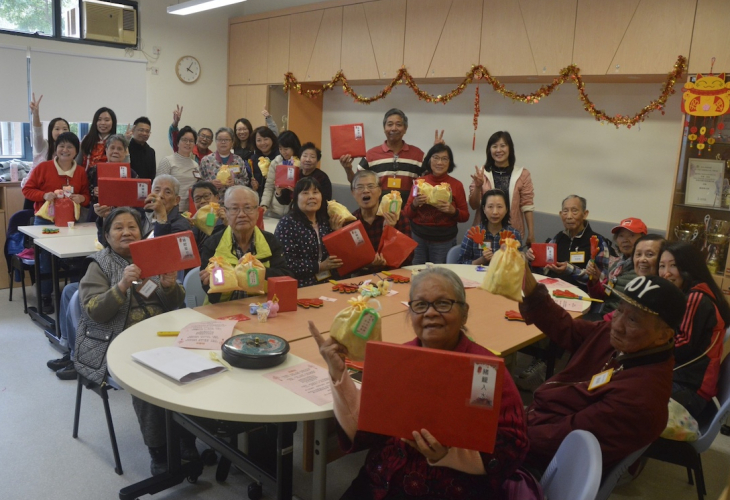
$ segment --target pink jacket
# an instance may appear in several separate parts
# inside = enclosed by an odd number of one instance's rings
[[[510,205],[510,225],[519,231],[522,235],[526,235],[523,212],[534,211],[534,190],[530,174],[527,169],[520,167],[515,167],[510,178],[510,187],[509,191]],[[493,189],[494,183],[492,172],[484,172],[484,182],[481,188],[482,195],[489,190]],[[473,225],[478,226],[483,215],[481,210],[477,208],[474,220]],[[476,186],[473,180],[469,187],[469,194],[471,195]]]

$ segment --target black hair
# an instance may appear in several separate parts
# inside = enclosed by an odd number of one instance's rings
[[[213,195],[218,196],[219,194],[218,190],[212,182],[208,181],[199,181],[194,184],[191,188],[191,196],[195,197],[194,196],[195,189],[206,189],[210,190]]]
[[[283,132],[278,136],[277,140],[279,148],[291,148],[293,151],[293,155],[299,155],[302,147],[300,140],[297,135],[292,131],[288,130]]]
[[[56,123],[59,121],[65,122],[70,132],[70,126],[67,120],[57,117],[50,121],[48,127],[48,132],[47,136],[48,148],[46,158],[46,160],[51,160],[54,158],[56,146],[52,133]],[[79,149],[77,145],[77,154]]]
[[[484,214],[484,210],[486,205],[487,199],[491,196],[501,196],[505,204],[507,210],[505,215],[501,221],[502,228],[506,228],[510,222],[510,210],[508,204],[507,196],[502,190],[498,189],[491,189],[484,193],[482,197],[480,206],[482,214],[482,219],[487,223],[487,219]]]
[[[235,135],[233,144],[233,148],[237,149],[241,148],[246,150],[253,151],[255,142],[254,137],[252,124],[248,119],[244,118],[239,118],[234,124],[233,130]],[[245,144],[242,144],[236,133],[236,128],[239,123],[242,123],[247,129],[249,133],[248,139]]]
[[[667,243],[666,238],[660,235],[652,233],[650,233],[640,237],[634,244],[634,248],[632,254],[632,261],[633,263],[636,251],[639,244],[644,241],[660,241],[660,247],[659,251],[657,255],[657,270],[658,268],[658,262],[661,255],[662,254]]]
[[[193,135],[194,142],[197,142],[198,136],[196,132],[193,128],[189,126],[184,127],[178,131],[176,145],[180,145],[179,144],[184,135],[188,133],[192,133]],[[203,130],[205,129],[200,129]]]
[[[103,246],[107,248],[109,247],[108,238],[112,225],[116,217],[125,213],[132,215],[139,229],[141,235],[142,229],[142,225],[139,211],[130,207],[118,207],[113,209],[109,215],[103,220],[103,231],[104,237],[102,242]]]
[[[196,138],[202,131],[206,131],[210,132],[211,136],[211,138],[214,138],[214,133],[212,130],[212,129],[205,127],[199,129],[196,135]],[[197,139],[196,140],[197,142]]]
[[[561,203],[561,209],[562,209],[566,201],[570,199],[578,199],[580,202],[582,210],[584,213],[587,209],[587,202],[586,198],[583,197],[578,195],[572,194],[566,197]]]
[[[486,162],[484,166],[485,170],[489,172],[495,167],[495,163],[490,151],[492,145],[496,143],[501,139],[503,139],[509,148],[508,161],[508,167],[514,167],[516,162],[516,158],[514,149],[514,145],[510,133],[506,131],[498,131],[491,135],[487,143],[486,150]]]
[[[665,245],[659,258],[661,259],[662,252],[668,252],[674,257],[675,263],[683,280],[682,289],[685,294],[690,292],[690,289],[696,285],[704,283],[710,290],[714,296],[713,301],[725,323],[726,326],[730,325],[730,305],[725,299],[722,291],[715,281],[706,264],[705,259],[700,251],[692,244],[685,242],[672,242]]]
[[[103,107],[98,109],[95,113],[87,134],[83,139],[81,143],[81,152],[86,155],[90,154],[95,145],[100,141],[100,135],[97,128],[97,123],[101,114],[105,112],[109,114],[112,120],[112,125],[109,134],[115,134],[117,127],[117,117],[113,110],[107,107]]]
[[[78,137],[72,132],[64,132],[58,136],[55,142],[54,149],[55,154],[55,149],[59,145],[63,143],[69,143],[73,145],[76,150],[76,155],[79,152],[80,144]],[[49,145],[50,148],[50,142]]]
[[[320,183],[311,176],[300,178],[300,180],[295,185],[290,206],[290,213],[292,214],[292,218],[306,224],[310,224],[309,220],[302,210],[298,207],[298,198],[300,193],[313,187],[322,193],[322,189]],[[316,214],[316,219],[319,225],[328,221],[329,219],[327,212],[327,199],[326,201],[323,194],[321,205]]]
[[[430,148],[425,157],[422,163],[423,170],[423,174],[432,173],[430,162],[432,156],[437,153],[443,152],[447,152],[449,159],[449,166],[447,172],[450,173],[456,168],[456,164],[454,162],[453,152],[449,146],[445,144],[436,144]]]
[[[137,124],[141,123],[146,124],[151,127],[151,123],[148,117],[144,116],[138,118],[134,121],[133,126],[139,125]]]
[[[383,123],[384,128],[389,117],[395,115],[399,116],[402,120],[405,127],[408,128],[408,119],[404,112],[397,108],[392,108],[386,112],[384,116]]]
[[[317,148],[317,146],[312,142],[308,142],[303,145],[302,145],[298,151],[299,158],[301,159],[303,152],[307,150],[314,150],[316,153],[318,163],[321,160],[322,154],[321,150]]]
[[[260,126],[254,130],[253,139],[254,140],[253,145],[255,151],[262,155],[264,154],[256,147],[256,136],[257,134],[272,140],[272,147],[270,153],[278,151],[278,143],[276,135],[268,127],[264,126]]]

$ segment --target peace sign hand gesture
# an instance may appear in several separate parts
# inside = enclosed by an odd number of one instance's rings
[[[173,111],[173,126],[177,128],[182,116],[183,108],[182,106],[176,105],[176,110]]]
[[[440,144],[444,144],[445,146],[445,142],[443,138],[444,132],[444,130],[441,130],[440,135],[438,129],[436,129],[435,132],[434,141],[434,145]]]
[[[128,123],[125,132],[125,136],[128,141],[132,138],[133,134],[131,127],[131,124]]]

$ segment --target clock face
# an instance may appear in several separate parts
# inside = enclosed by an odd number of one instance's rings
[[[194,83],[200,77],[201,69],[200,64],[196,58],[191,56],[184,56],[179,59],[176,65],[176,72],[179,79],[185,83]]]

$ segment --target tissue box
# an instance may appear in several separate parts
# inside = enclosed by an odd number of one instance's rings
[[[267,279],[268,289],[267,297],[270,301],[276,293],[279,300],[279,312],[297,311],[297,296],[298,282],[296,279],[286,276],[282,277],[272,277]]]

